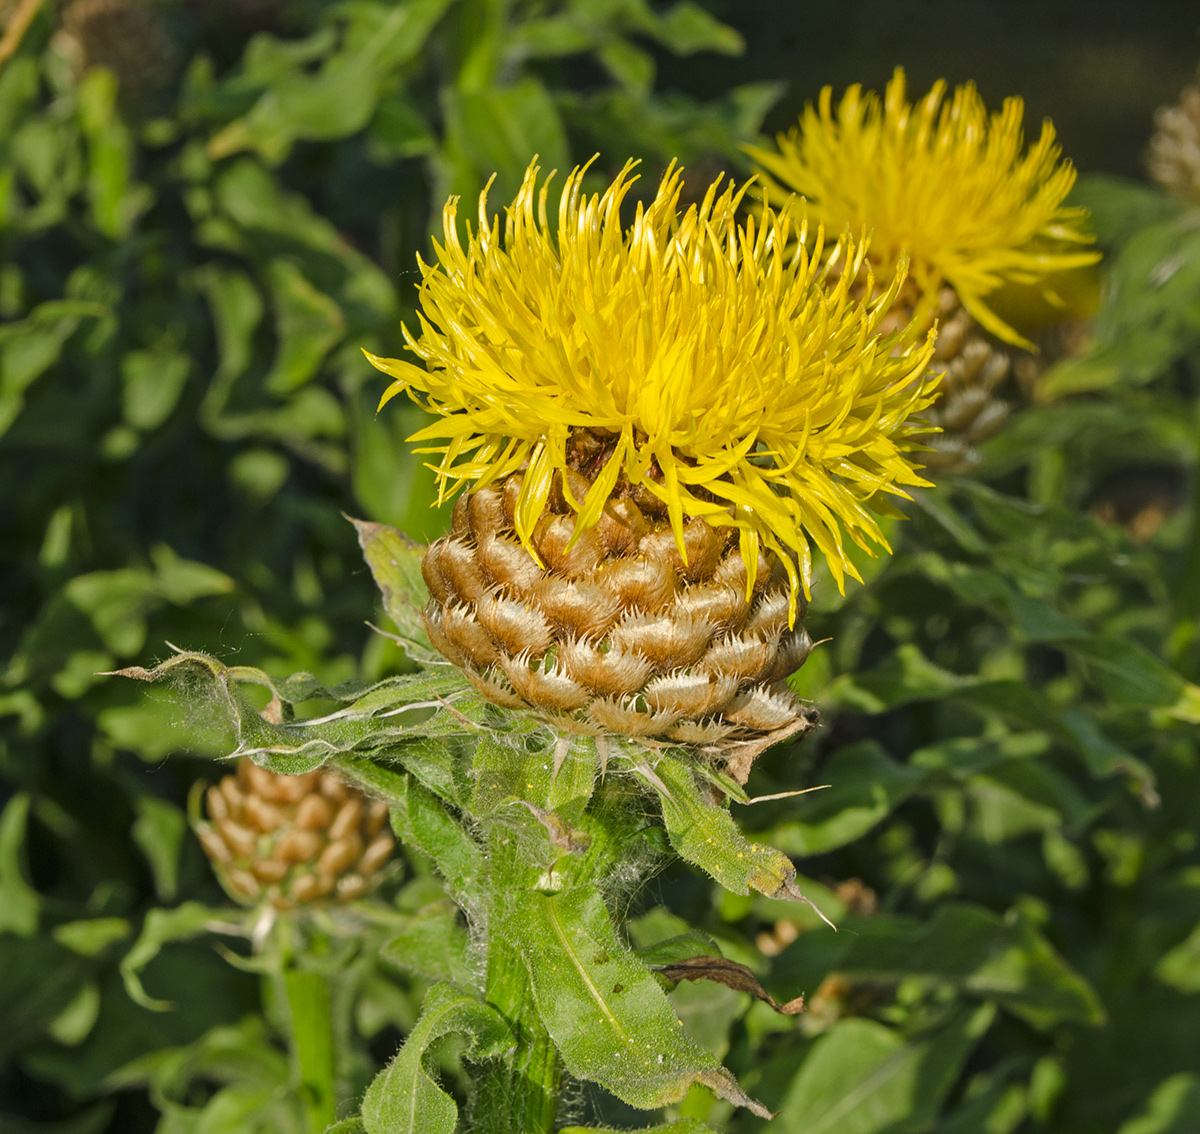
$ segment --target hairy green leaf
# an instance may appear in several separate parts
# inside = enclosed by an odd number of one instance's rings
[[[508,1040],[508,1028],[503,1018],[487,1005],[447,984],[436,984],[426,996],[421,1015],[398,1054],[370,1085],[362,1104],[363,1126],[368,1134],[454,1134],[457,1123],[457,1106],[429,1075],[424,1060],[431,1045],[444,1036],[453,1033],[465,1034],[469,1048],[482,1058],[502,1052]]]
[[[630,1105],[651,1109],[681,1099],[695,1082],[705,1084],[724,1097],[765,1117],[767,1112],[747,1096],[713,1055],[687,1040],[661,988],[643,965],[617,938],[598,890],[592,886],[577,886],[555,894],[527,892],[514,896],[514,907],[499,929],[525,959],[540,1015],[572,1075],[597,1082]]]

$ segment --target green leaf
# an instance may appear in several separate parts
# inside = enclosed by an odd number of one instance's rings
[[[122,359],[121,366],[123,381],[122,401],[125,420],[133,427],[145,431],[153,430],[164,422],[178,403],[190,371],[190,361],[187,355],[175,347],[172,335],[151,350],[129,352]]]
[[[533,58],[552,57],[582,53],[594,46],[598,38],[595,28],[575,14],[569,12],[562,14],[524,20],[512,30],[512,47]]]
[[[48,936],[18,936],[12,933],[0,934],[0,969],[5,975],[0,984],[0,1019],[5,1023],[0,1032],[0,1059],[7,1061],[17,1052],[24,1053],[41,1039],[62,1013],[70,1008],[88,979],[90,966],[78,955],[60,945]]]
[[[835,680],[827,690],[828,699],[871,713],[878,713],[916,701],[941,699],[957,692],[965,681],[929,661],[914,644],[906,643],[899,646],[883,663],[871,670],[851,676],[845,675]]]
[[[265,38],[252,45],[246,56],[247,77],[267,85],[266,90],[246,116],[230,124],[209,146],[213,156],[224,156],[245,148],[256,148],[272,164],[283,160],[296,140],[332,140],[356,133],[368,123],[390,74],[419,53],[430,32],[450,4],[450,0],[410,0],[400,5],[366,4],[345,5],[342,11],[352,19],[340,51],[328,52],[329,40],[318,33],[299,46]],[[308,64],[323,55],[322,65],[315,72]]]
[[[665,824],[672,845],[685,860],[700,867],[732,893],[747,894],[752,888],[772,898],[807,901],[795,885],[795,868],[786,856],[773,848],[750,842],[740,832],[726,808],[706,800],[699,789],[692,771],[685,762],[665,754],[656,761],[653,769]]]
[[[475,782],[469,811],[478,818],[485,818],[501,807],[514,801],[522,801],[547,809],[553,784],[553,749],[544,727],[526,717],[510,721],[513,727],[508,731],[485,731],[480,734],[473,753],[471,773]]]
[[[1091,637],[1063,642],[1062,648],[1083,663],[1101,687],[1107,699],[1113,704],[1164,707],[1176,704],[1184,693],[1185,683],[1180,675],[1135,641],[1114,636]]]
[[[422,614],[429,601],[429,593],[421,574],[421,564],[426,548],[409,539],[396,529],[387,525],[352,519],[364,557],[382,594],[384,610],[397,629],[400,641],[409,657],[420,663],[441,663],[445,660],[431,645],[425,630]]]
[[[1184,993],[1200,992],[1200,926],[1197,926],[1185,940],[1164,953],[1155,966],[1154,973],[1158,980]]]
[[[477,1051],[480,1057],[497,1053],[509,1043],[508,1027],[503,1018],[487,1005],[447,984],[436,984],[426,996],[421,1015],[395,1059],[371,1082],[362,1105],[363,1126],[369,1134],[455,1134],[458,1114],[456,1104],[436,1083],[426,1069],[425,1058],[430,1046],[442,1037],[453,1033],[464,1034],[468,1041],[468,1051]]]
[[[373,760],[399,764],[408,770],[417,781],[444,801],[456,807],[464,806],[469,796],[469,787],[467,779],[454,754],[446,742],[433,736],[424,736],[392,747],[377,750],[372,756]],[[454,721],[460,727],[462,722]]]
[[[185,696],[199,700],[210,713],[219,707],[235,730],[238,743],[233,756],[249,756],[273,770],[287,774],[304,773],[337,756],[359,750],[369,751],[389,747],[414,737],[445,734],[448,714],[433,712],[445,696],[462,691],[466,682],[456,670],[434,675],[419,674],[386,679],[369,686],[357,681],[328,690],[308,674],[297,675],[278,686],[263,671],[248,667],[227,668],[215,658],[197,652],[180,653],[152,670],[133,665],[113,674],[151,682],[168,679],[178,683]],[[293,719],[293,704],[315,697],[350,702],[342,708],[310,721]],[[239,688],[242,682],[269,688],[274,698],[262,714],[253,708]],[[186,678],[200,676],[202,695]]]
[[[67,300],[53,300],[40,305],[25,319],[0,325],[0,436],[6,432],[23,408],[27,389],[58,361],[65,343],[84,317],[102,318],[108,314],[107,308],[95,303]]]
[[[479,847],[463,827],[431,792],[408,777],[404,777],[404,787],[389,797],[392,807],[392,822],[397,834],[404,843],[429,857],[445,879],[448,891],[461,906],[470,907],[478,898],[478,882],[484,871],[484,860]]]
[[[597,55],[607,71],[620,83],[631,91],[646,96],[654,84],[655,68],[654,59],[650,54],[626,40],[615,39],[599,47]]]
[[[939,907],[925,926],[901,917],[861,919],[855,923],[856,936],[841,934],[835,939],[800,939],[777,960],[771,978],[783,987],[805,987],[832,970],[868,979],[894,983],[915,975],[943,982],[967,994],[996,1002],[1040,1029],[1066,1022],[1095,1026],[1104,1021],[1104,1009],[1090,985],[1059,956],[1042,935],[1021,917],[1001,918],[982,907],[953,902]]]
[[[641,962],[618,940],[598,889],[587,884],[553,894],[526,891],[514,894],[512,910],[498,929],[525,960],[539,1013],[571,1074],[598,1083],[630,1105],[650,1109],[680,1100],[696,1081],[766,1118],[765,1110],[748,1098],[716,1058],[686,1038],[663,991]]]
[[[136,220],[152,203],[153,197],[149,189],[132,181],[133,143],[127,128],[116,112],[117,78],[109,69],[101,67],[90,69],[79,83],[79,121],[88,143],[90,167],[88,181],[93,223],[100,232],[111,239],[120,240],[128,237]]]
[[[691,1118],[652,1127],[640,1128],[633,1134],[713,1134],[713,1129],[698,1120]],[[560,1128],[559,1134],[623,1134],[615,1127],[587,1127],[571,1126]]]
[[[25,879],[21,866],[21,857],[31,799],[26,793],[18,793],[11,798],[0,813],[0,933],[7,932],[28,938],[36,932],[41,898]]]
[[[208,299],[216,331],[219,361],[202,408],[202,418],[212,422],[219,418],[232,383],[245,372],[252,359],[254,334],[262,319],[263,305],[258,289],[249,277],[240,271],[211,264],[197,273],[197,282]]]
[[[128,995],[136,1004],[153,1011],[165,1011],[171,1008],[171,1002],[151,998],[141,984],[140,973],[160,952],[166,944],[189,939],[210,930],[211,925],[227,922],[230,911],[210,908],[192,900],[172,909],[153,908],[148,911],[138,938],[120,963],[120,971]]]
[[[861,837],[916,791],[927,780],[928,772],[921,767],[901,764],[891,759],[877,742],[865,741],[838,750],[821,769],[821,780],[831,786],[798,798],[789,808],[789,818],[771,828],[768,838],[789,855],[808,856],[825,853]]]
[[[1105,301],[1095,319],[1093,341],[1084,356],[1064,360],[1039,382],[1039,394],[1048,399],[1125,383],[1143,385],[1157,378],[1177,359],[1200,344],[1200,314],[1196,308],[1200,293],[1200,217],[1191,209],[1174,218],[1139,228],[1124,245],[1107,272]]]
[[[143,794],[135,797],[134,804],[137,814],[131,831],[132,837],[144,854],[154,876],[156,893],[161,901],[168,902],[173,901],[177,892],[180,857],[187,828],[187,817],[181,809],[164,800]]]
[[[335,1123],[326,1130],[323,1134],[367,1134],[367,1130],[360,1116],[354,1116]]]
[[[676,54],[685,56],[701,51],[711,51],[731,55],[741,55],[745,49],[745,44],[740,34],[733,28],[720,22],[697,4],[684,0],[672,7],[655,22],[654,29],[656,38]]]
[[[275,312],[275,319],[279,345],[271,369],[264,382],[265,389],[278,396],[286,397],[313,378],[328,353],[345,333],[345,318],[337,303],[315,287],[292,260],[272,259],[267,270]]]
[[[1120,245],[1143,228],[1177,217],[1184,207],[1183,203],[1165,191],[1142,182],[1107,174],[1091,173],[1080,176],[1070,194],[1070,203],[1088,209],[1089,224],[1099,243],[1111,247]]]
[[[108,917],[63,923],[53,928],[52,935],[60,944],[81,956],[90,957],[99,955],[112,944],[128,936],[132,928],[126,918]]]
[[[381,958],[388,963],[429,980],[449,982],[465,989],[473,989],[477,981],[470,959],[468,938],[456,906],[448,900],[425,906],[411,918],[403,931],[384,945],[380,952]]]
[[[219,1121],[217,1128],[233,1134],[249,1129],[264,1134],[302,1129],[298,1095],[292,1084],[290,1064],[261,1015],[247,1015],[234,1025],[219,1023],[184,1042],[166,1040],[165,1036],[150,1050],[119,1067],[104,1080],[107,1090],[148,1085],[159,1104],[198,1093],[202,1099],[208,1094],[192,1090],[197,1085],[228,1084],[225,1100],[216,1104],[216,1110],[175,1107],[177,1121],[193,1123],[200,1119]],[[176,1012],[155,1019],[164,1026],[175,1020]],[[240,1116],[243,1125],[227,1125]],[[275,1108],[268,1102],[274,1096]]]
[[[720,948],[710,936],[698,930],[693,929],[684,933],[637,948],[637,956],[647,965],[651,967],[665,965],[699,956],[722,957]],[[635,928],[630,926],[631,932]]]
[[[1189,1071],[1171,1076],[1159,1084],[1151,1095],[1144,1113],[1123,1123],[1116,1134],[1189,1134],[1200,1127],[1200,1078]]]
[[[547,90],[537,79],[526,76],[508,86],[477,90],[454,90],[447,93],[447,149],[465,162],[471,181],[453,186],[465,192],[477,192],[488,175],[495,171],[497,179],[492,198],[494,202],[506,202],[514,196],[526,168],[533,157],[538,154],[543,169],[568,170],[572,164],[565,130],[557,106]]]
[[[101,996],[99,988],[93,981],[82,985],[74,999],[60,1012],[48,1026],[48,1031],[56,1041],[67,1046],[76,1046],[84,1041],[98,1019],[101,1007]]]
[[[844,1019],[817,1042],[785,1097],[774,1125],[783,1134],[880,1134],[884,1131],[932,1129],[944,1098],[953,1087],[970,1052],[990,1025],[995,1011],[988,1005],[957,1012],[949,1023],[926,1038],[911,1042],[873,1020]]]

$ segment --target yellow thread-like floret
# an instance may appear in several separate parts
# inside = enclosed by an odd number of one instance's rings
[[[884,494],[906,496],[902,486],[922,485],[906,439],[922,429],[908,421],[933,401],[935,379],[925,374],[934,335],[914,345],[876,331],[903,280],[904,258],[882,296],[857,300],[855,283],[866,249],[844,236],[831,255],[806,247],[802,222],[766,207],[759,218],[736,219],[747,187],[711,185],[701,204],[680,211],[681,173],[668,168],[652,201],[638,205],[627,228],[619,212],[634,180],[632,161],[601,195],[584,195],[581,168],[566,177],[554,225],[549,219],[548,189],[533,163],[504,218],[488,216],[486,190],[480,197],[478,227],[459,234],[456,198],[444,210],[444,237],[432,265],[421,262],[419,334],[404,330],[408,348],[423,364],[367,356],[374,365],[395,379],[380,404],[404,390],[437,417],[411,438],[442,457],[436,468],[444,496],[470,481],[481,486],[525,469],[515,526],[526,548],[559,471],[567,467],[570,435],[585,428],[606,441],[605,456],[584,499],[568,501],[578,511],[577,534],[595,524],[620,481],[643,486],[665,505],[682,555],[685,518],[738,529],[745,562],[754,565],[760,545],[779,554],[791,574],[793,618],[799,589],[809,592],[812,543],[826,557],[839,587],[854,571],[843,538],[867,550],[887,544],[867,505],[882,509]],[[836,281],[826,286],[830,262],[840,263]]]
[[[817,107],[808,104],[797,127],[778,138],[778,152],[748,146],[769,187],[801,195],[809,217],[833,233],[844,228],[871,233],[871,258],[882,275],[890,272],[906,251],[921,299],[914,325],[919,328],[933,316],[939,288],[947,283],[982,326],[1011,344],[1030,345],[989,307],[984,298],[1005,284],[1038,285],[1052,273],[1095,263],[1099,254],[1083,247],[1093,239],[1084,231],[1085,210],[1062,205],[1075,180],[1075,169],[1060,157],[1053,126],[1045,120],[1039,140],[1023,153],[1023,101],[1009,97],[999,112],[989,115],[973,83],[960,86],[947,98],[947,85],[940,81],[915,106],[906,100],[904,72],[898,67],[882,99],[853,85],[833,111],[830,87],[822,90]]]

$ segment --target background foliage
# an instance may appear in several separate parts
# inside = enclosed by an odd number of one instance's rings
[[[776,65],[795,26],[774,8],[588,0],[295,3],[249,0],[145,6],[107,37],[87,0],[44,5],[0,77],[0,801],[0,1126],[17,1131],[276,1131],[302,1121],[277,1102],[287,1077],[277,996],[213,949],[212,922],[231,915],[186,825],[186,796],[227,740],[155,693],[95,674],[167,655],[168,640],[282,677],[306,669],[325,682],[388,676],[404,664],[392,644],[364,628],[378,601],[343,511],[391,523],[418,537],[441,531],[427,476],[403,446],[411,412],[373,416],[378,389],[358,349],[395,353],[419,250],[447,192],[474,195],[493,171],[503,200],[534,151],[560,170],[600,149],[601,176],[640,155],[651,173],[677,156],[705,183],[764,122],[781,126],[820,83],[796,62],[806,51],[837,60],[856,31],[822,50],[835,16],[818,11],[785,67]],[[737,812],[742,825],[790,854],[842,931],[833,936],[797,904],[730,896],[674,866],[634,896],[633,944],[647,946],[693,924],[785,1001],[803,991],[810,1011],[788,1018],[729,988],[683,983],[673,996],[684,1024],[774,1110],[777,1131],[1183,1134],[1200,1120],[1200,857],[1193,803],[1200,789],[1200,533],[1196,505],[1200,264],[1196,210],[1111,172],[1079,185],[1108,256],[1104,303],[1085,354],[1045,374],[974,475],[923,495],[894,533],[898,553],[844,600],[822,585],[809,625],[828,639],[796,678],[826,722],[817,737],[765,757],[751,794],[829,783],[823,793]],[[413,855],[372,933],[336,963],[356,1063],[344,1075],[362,1090],[412,1025],[430,979],[403,966],[415,940],[459,932],[429,863]],[[1154,101],[1173,98],[1182,48],[1163,34],[1155,82],[1128,80],[1144,132],[1104,168],[1132,173]],[[763,1125],[698,1088],[669,1114],[736,1131]],[[572,1121],[644,1126],[647,1116],[579,1086]],[[461,1085],[462,1046],[431,1047],[448,1085]],[[1024,88],[1017,78],[983,86],[989,100]]]

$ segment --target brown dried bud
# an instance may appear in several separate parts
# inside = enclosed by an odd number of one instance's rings
[[[205,792],[209,820],[196,824],[199,840],[227,891],[237,900],[252,903],[266,900],[281,910],[330,898],[349,900],[364,893],[391,856],[395,840],[385,828],[387,806],[380,800],[369,800],[335,773],[319,771],[293,776],[273,773],[243,759],[236,772]]]
[[[499,662],[499,652],[493,639],[469,607],[457,606],[448,606],[442,609],[441,629],[454,648],[473,664],[481,668],[486,668]]]
[[[455,538],[438,542],[437,565],[453,596],[465,604],[477,602],[490,588],[490,583],[477,557],[474,547],[461,539]]]
[[[699,660],[719,627],[702,620],[695,619],[677,620],[669,615],[649,615],[633,614],[626,617],[613,631],[612,638],[614,648],[637,653],[649,659],[658,669],[669,670],[686,667]]]

